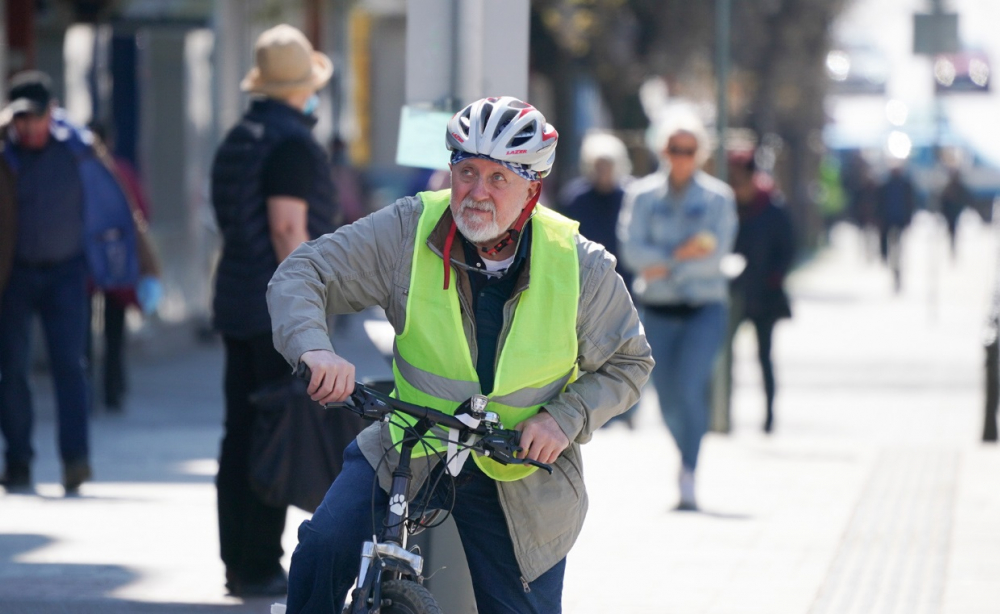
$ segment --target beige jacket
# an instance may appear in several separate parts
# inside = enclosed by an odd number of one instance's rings
[[[581,531],[587,508],[580,445],[590,440],[595,430],[636,402],[653,366],[651,351],[625,285],[615,270],[615,260],[603,247],[579,237],[578,246],[581,280],[577,325],[580,377],[544,407],[573,442],[557,461],[552,475],[539,471],[520,481],[496,483],[524,581],[531,582],[566,556]],[[325,314],[356,312],[373,305],[381,306],[398,335],[404,326],[416,227],[423,206],[418,197],[408,197],[363,219],[297,248],[278,268],[269,285],[267,297],[272,323],[275,346],[293,366],[305,351],[331,348]],[[380,482],[387,491],[398,455],[390,455],[389,463],[378,463],[392,446],[388,428],[380,423],[366,429],[358,438],[360,448],[373,467],[379,467]],[[463,272],[452,278],[457,282],[466,336],[475,365],[477,351],[468,274]],[[447,211],[427,242],[440,256],[452,216]],[[415,492],[437,460],[427,457],[412,460]],[[514,303],[530,282],[530,256],[510,300]],[[460,272],[466,268],[463,250],[457,243],[451,253],[452,262]],[[507,309],[500,344],[511,327],[514,309]]]

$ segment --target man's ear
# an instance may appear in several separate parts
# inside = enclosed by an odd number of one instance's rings
[[[542,185],[540,181],[532,181],[529,186],[528,196],[529,200],[539,194],[541,189],[541,185]]]

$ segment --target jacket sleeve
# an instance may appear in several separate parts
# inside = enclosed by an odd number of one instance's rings
[[[378,304],[389,312],[394,276],[407,245],[412,249],[412,236],[408,242],[405,235],[414,233],[415,225],[406,223],[414,214],[414,203],[404,200],[298,247],[279,265],[268,286],[267,299],[275,348],[294,366],[304,352],[319,349],[333,350],[325,318],[329,314],[354,313]]]
[[[160,259],[154,242],[150,234],[148,220],[146,212],[147,208],[139,201],[145,197],[140,193],[141,185],[133,171],[125,171],[101,142],[95,141],[92,146],[96,156],[114,178],[128,205],[135,226],[139,267],[140,274],[157,277],[161,275]],[[127,175],[128,172],[134,173],[130,180]]]
[[[161,275],[160,261],[156,247],[149,232],[149,226],[146,215],[140,205],[138,199],[140,195],[133,190],[130,182],[125,179],[118,164],[102,144],[96,142],[93,147],[96,155],[103,165],[114,178],[129,208],[134,223],[136,234],[136,244],[140,275],[147,275],[157,277]]]
[[[730,194],[717,194],[712,196],[712,201],[710,205],[714,211],[707,230],[715,236],[717,241],[714,252],[703,258],[687,260],[673,260],[671,264],[671,276],[678,282],[694,278],[714,278],[720,276],[720,265],[723,257],[732,252],[735,242],[738,229],[738,218],[734,197]]]
[[[544,406],[571,440],[583,444],[591,439],[593,433],[613,417],[623,412],[636,402],[654,364],[650,348],[630,296],[621,277],[615,271],[615,260],[596,243],[586,241],[581,244],[581,292],[577,325],[579,377],[567,386],[565,391]]]
[[[651,190],[640,188],[626,190],[619,219],[617,231],[619,246],[619,253],[625,268],[639,275],[648,267],[659,264],[670,264],[670,258],[663,246],[653,241],[648,231],[652,222],[653,207],[656,200]],[[633,185],[640,186],[649,186],[649,180],[645,180]]]

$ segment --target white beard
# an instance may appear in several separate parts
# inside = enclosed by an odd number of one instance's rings
[[[458,215],[454,216],[456,225],[464,237],[472,243],[486,243],[499,238],[503,231],[497,221],[497,213],[495,204],[492,200],[478,202],[468,197],[461,202]],[[467,209],[472,209],[491,212],[492,220],[486,222],[477,221],[470,223],[462,213]]]

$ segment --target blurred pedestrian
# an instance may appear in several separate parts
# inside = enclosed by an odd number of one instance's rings
[[[560,199],[563,212],[580,223],[580,234],[590,240],[601,244],[618,259],[616,270],[623,279],[627,288],[631,288],[632,276],[620,260],[616,228],[626,187],[631,177],[631,164],[625,144],[617,137],[609,133],[593,132],[586,135],[582,143],[580,166],[581,176],[570,182],[562,192]],[[624,422],[630,429],[634,427],[634,418],[638,407],[638,403],[625,412],[613,418],[607,423]]]
[[[101,290],[126,287],[135,283],[141,270],[136,225],[126,193],[112,170],[112,163],[101,146],[93,146],[90,133],[70,123],[51,95],[51,77],[39,71],[25,71],[11,78],[8,105],[3,112],[0,164],[0,209],[7,209],[0,244],[0,426],[6,443],[5,472],[0,482],[7,490],[31,489],[33,411],[29,383],[32,315],[39,314],[46,339],[58,410],[58,441],[62,467],[62,482],[67,494],[76,493],[82,483],[92,478],[88,426],[90,398],[85,351],[88,326],[88,278]]]
[[[857,213],[858,226],[861,232],[865,261],[872,264],[877,259],[879,251],[880,235],[878,228],[877,207],[877,200],[878,184],[870,165],[863,169],[856,193],[852,196]]]
[[[887,177],[879,186],[876,193],[876,217],[879,230],[880,254],[883,260],[890,268],[893,274],[895,292],[901,291],[902,270],[901,253],[901,235],[911,222],[915,208],[916,197],[914,184],[906,172],[902,162],[898,162],[891,169]]]
[[[785,208],[777,203],[778,198],[773,188],[757,177],[753,151],[733,153],[729,158],[728,178],[735,195],[739,220],[739,225],[734,252],[744,257],[745,265],[742,271],[732,282],[730,288],[730,326],[728,343],[732,343],[734,335],[742,322],[751,321],[756,334],[758,353],[766,399],[766,414],[763,430],[769,434],[773,429],[776,386],[771,356],[772,334],[777,321],[791,316],[789,301],[783,285],[794,258],[794,238],[791,219]]]
[[[126,349],[126,312],[129,307],[136,308],[146,315],[154,313],[162,295],[162,287],[159,277],[159,264],[148,241],[148,232],[142,232],[139,236],[145,243],[144,248],[149,254],[150,270],[143,271],[136,285],[105,290],[100,305],[103,313],[98,314],[103,322],[103,347],[101,365],[103,401],[107,410],[116,413],[122,411],[124,397],[127,390]],[[104,146],[113,161],[113,168],[129,197],[133,215],[137,223],[145,227],[149,219],[149,202],[141,180],[134,166],[126,159],[114,154],[114,145],[103,125],[94,121],[88,126],[95,138],[95,146]],[[92,368],[94,355],[92,327],[88,326],[88,362]]]
[[[626,187],[631,179],[631,163],[624,143],[611,133],[595,132],[587,135],[582,142],[580,164],[581,176],[570,182],[564,190],[560,198],[564,212],[570,217],[580,222],[580,233],[588,239],[601,244],[617,259],[619,251],[616,228]],[[619,262],[616,270],[630,287],[632,279],[631,273]]]
[[[248,399],[253,392],[289,376],[288,364],[272,345],[270,320],[265,299],[268,282],[280,262],[301,243],[334,230],[335,209],[329,159],[311,132],[320,90],[333,74],[329,57],[314,50],[300,30],[281,24],[262,33],[255,43],[255,64],[240,85],[253,96],[249,109],[220,145],[212,167],[212,200],[224,244],[215,276],[214,325],[223,335],[226,360],[224,379],[226,413],[217,480],[221,556],[226,568],[226,587],[237,596],[282,595],[287,591],[287,576],[280,563],[286,507],[269,506],[251,491],[249,476],[252,433],[257,411]]]
[[[941,212],[945,219],[947,224],[951,257],[955,259],[957,252],[956,236],[958,220],[964,208],[974,206],[974,199],[973,195],[962,179],[961,171],[957,168],[949,170],[948,181],[941,193],[940,198]]]
[[[716,356],[726,336],[728,283],[720,268],[721,258],[732,250],[737,228],[737,217],[732,188],[699,169],[709,156],[708,136],[701,122],[691,114],[669,116],[657,131],[656,147],[666,170],[634,182],[627,190],[619,225],[619,243],[624,264],[636,274],[633,290],[644,312],[643,321],[656,364],[652,375],[663,417],[681,453],[679,510],[696,510],[695,475],[701,442],[709,423],[708,389]]]

